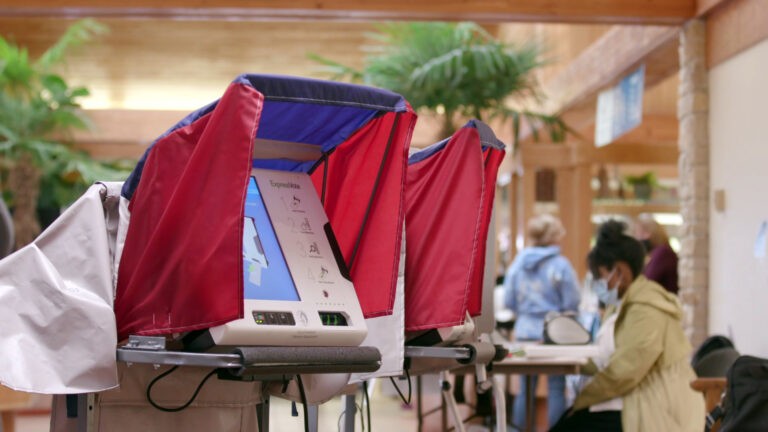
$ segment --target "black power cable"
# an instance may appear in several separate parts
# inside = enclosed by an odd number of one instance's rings
[[[392,384],[396,390],[401,399],[406,405],[410,406],[412,398],[412,389],[411,378],[408,370],[406,367],[405,372],[406,378],[408,381],[408,395],[407,400],[405,397],[399,387],[396,383],[393,377],[389,377]]]
[[[308,408],[307,404],[307,400],[303,383],[300,375],[298,374],[296,375],[297,383],[299,388],[300,396],[303,407],[304,420],[304,424],[305,432],[309,432]]]
[[[168,412],[178,412],[187,408],[195,399],[207,380],[217,372],[216,368],[205,376],[198,386],[189,400],[181,406],[173,408],[162,407],[153,401],[151,395],[151,390],[155,383],[164,377],[170,374],[176,370],[179,366],[175,366],[167,371],[162,373],[152,380],[147,388],[146,395],[148,402],[155,408],[161,411]]]

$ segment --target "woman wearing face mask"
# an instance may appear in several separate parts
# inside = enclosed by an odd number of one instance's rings
[[[642,275],[644,251],[638,240],[624,234],[625,224],[611,220],[601,226],[595,246],[589,254],[588,261],[593,276],[604,281],[605,293],[601,295],[607,303],[620,302],[616,318],[614,333],[615,351],[601,370],[596,372],[591,382],[579,393],[572,407],[551,431],[684,431],[699,432],[704,428],[704,399],[688,386],[695,375],[687,360],[691,347],[683,332],[681,324],[682,310],[676,297]],[[618,397],[621,397],[621,410],[593,412],[589,408]]]
[[[660,284],[668,291],[675,294],[678,294],[678,275],[677,271],[678,261],[678,257],[669,244],[669,238],[663,226],[656,222],[652,215],[645,213],[638,216],[635,228],[635,237],[640,240],[649,256],[648,261],[643,271],[645,277]]]

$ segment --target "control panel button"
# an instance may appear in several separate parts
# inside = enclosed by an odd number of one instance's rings
[[[295,322],[292,313],[288,312],[278,312],[278,319],[280,324],[283,325],[295,325]]]
[[[277,316],[278,315],[274,312],[265,312],[267,324],[272,325],[279,324]]]
[[[296,323],[293,314],[290,312],[277,312],[255,311],[251,311],[256,324],[261,325],[289,325],[294,326]]]

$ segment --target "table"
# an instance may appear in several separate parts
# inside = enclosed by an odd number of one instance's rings
[[[579,374],[582,366],[586,365],[591,357],[597,356],[598,352],[597,347],[592,345],[543,345],[539,343],[510,343],[505,341],[501,344],[512,353],[519,353],[524,350],[525,355],[514,355],[501,361],[493,362],[491,374],[498,375],[526,375],[526,388],[532,388],[532,376],[540,374],[556,375]],[[417,357],[421,355],[433,358],[456,358],[464,353],[465,348],[427,347],[406,347],[406,357]],[[526,432],[533,431],[533,391],[527,391],[526,408],[527,416],[525,428]],[[475,365],[460,365],[453,362],[456,367],[438,369],[459,375],[475,373]],[[421,386],[417,384],[417,410],[421,418],[420,390]],[[412,375],[419,376],[420,372]],[[419,431],[422,426],[419,422]]]
[[[597,355],[597,347],[592,345],[562,346],[531,344],[509,344],[510,352],[514,352],[520,347],[526,352],[526,356],[511,356],[499,362],[494,362],[492,373],[496,375],[524,375],[526,388],[526,417],[525,432],[532,432],[534,423],[533,412],[533,401],[535,392],[532,388],[533,375],[558,375],[579,374],[582,366],[587,365],[589,358]]]

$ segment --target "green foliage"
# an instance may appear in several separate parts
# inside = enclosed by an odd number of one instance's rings
[[[658,186],[659,184],[655,174],[653,171],[650,171],[638,176],[626,176],[624,180],[628,185],[633,186],[639,184],[647,185],[652,186]]]
[[[499,116],[511,121],[515,137],[519,135],[521,119],[548,129],[553,140],[561,141],[568,129],[559,118],[527,111],[515,111],[504,104],[509,97],[538,100],[538,85],[531,72],[544,64],[541,48],[533,43],[519,46],[496,40],[476,23],[413,22],[379,24],[376,32],[367,35],[380,43],[372,54],[367,56],[362,71],[313,54],[307,56],[322,64],[324,71],[330,73],[333,79],[344,79],[390,90],[405,96],[415,110],[422,108],[446,115],[446,122],[450,124],[453,112],[482,120]]]
[[[70,49],[83,44],[95,35],[106,32],[105,26],[87,18],[73,24],[60,39],[36,60],[30,59],[26,48],[20,47],[0,36],[0,159],[0,179],[6,178],[8,171],[23,154],[30,155],[33,163],[41,169],[42,175],[41,193],[38,206],[62,207],[69,204],[96,180],[115,180],[126,177],[130,169],[121,162],[110,162],[104,163],[92,160],[85,152],[73,150],[72,131],[78,129],[89,129],[90,123],[80,108],[79,99],[90,94],[85,87],[70,87],[63,78],[54,72],[54,68],[62,63]]]

